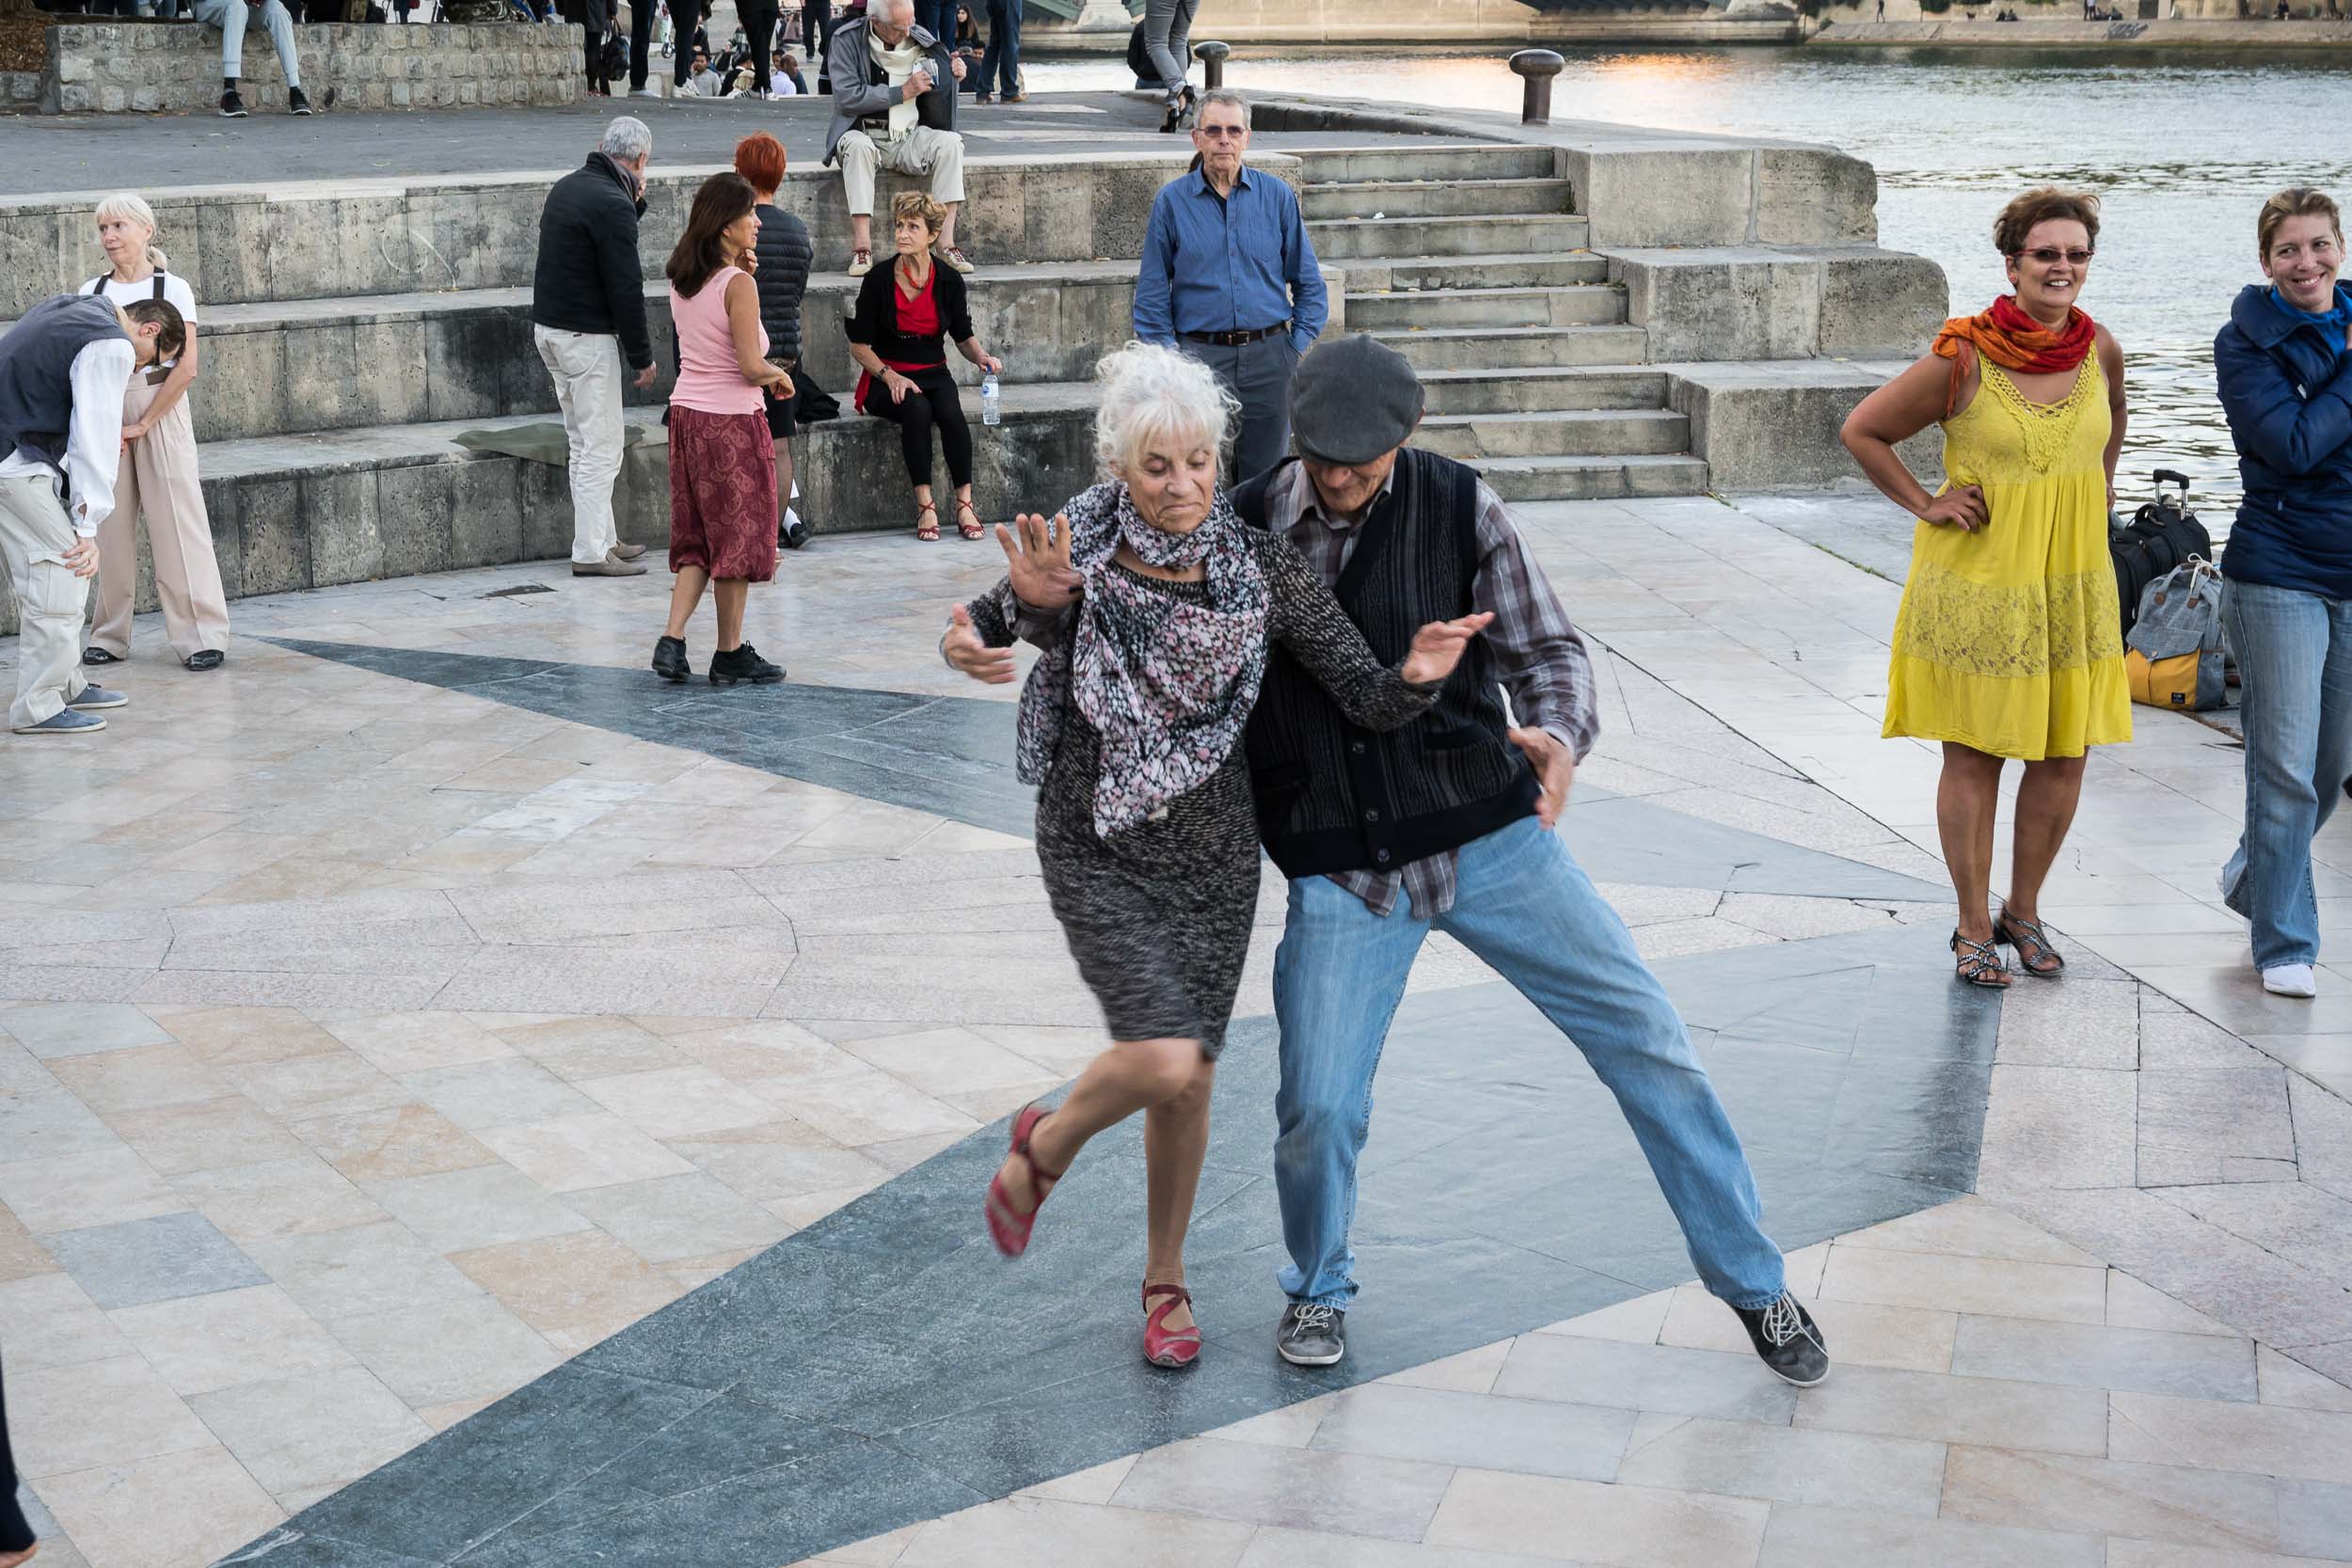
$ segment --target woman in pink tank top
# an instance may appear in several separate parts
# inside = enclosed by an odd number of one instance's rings
[[[784,678],[783,667],[762,659],[741,637],[748,585],[771,580],[776,568],[776,467],[761,396],[788,399],[794,390],[787,372],[765,359],[769,341],[760,324],[751,251],[758,231],[755,190],[740,175],[716,174],[702,185],[666,269],[680,364],[668,416],[672,527],[669,564],[675,577],[667,627],[655,651],[652,668],[667,680],[683,681],[691,675],[683,636],[707,584],[711,588],[717,620],[715,649],[707,673],[711,684],[772,683]]]

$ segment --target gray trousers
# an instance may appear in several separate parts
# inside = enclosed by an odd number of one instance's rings
[[[1240,420],[1228,471],[1228,485],[1236,485],[1257,476],[1288,455],[1291,440],[1288,396],[1291,380],[1300,357],[1285,332],[1244,345],[1222,346],[1179,338],[1181,351],[1207,365],[1220,383],[1241,402]]]
[[[1189,32],[1201,0],[1146,0],[1143,26],[1148,56],[1163,86],[1172,92],[1185,84],[1189,63]]]
[[[51,474],[37,472],[0,477],[0,563],[17,600],[20,626],[17,655],[17,689],[8,716],[11,726],[27,726],[50,720],[88,685],[80,666],[80,628],[89,592],[89,579],[76,577],[61,558],[76,543],[72,524]]]

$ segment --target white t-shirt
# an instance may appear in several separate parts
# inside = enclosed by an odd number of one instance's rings
[[[771,92],[776,97],[798,95],[799,89],[790,76],[779,70],[772,73],[771,81]]]
[[[183,322],[192,325],[198,324],[197,306],[190,285],[178,274],[166,271],[162,275],[164,281],[164,298],[179,311]],[[124,282],[108,276],[102,290],[118,307],[154,298],[154,275],[133,282]],[[159,368],[170,368],[177,360],[157,360]],[[80,292],[87,293],[95,292],[86,283]]]

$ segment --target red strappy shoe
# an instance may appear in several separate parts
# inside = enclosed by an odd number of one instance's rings
[[[1142,1303],[1145,1309],[1144,1352],[1147,1362],[1157,1367],[1179,1370],[1194,1364],[1201,1350],[1201,1337],[1198,1325],[1170,1331],[1164,1323],[1178,1305],[1191,1306],[1189,1292],[1183,1287],[1168,1283],[1153,1284],[1147,1282],[1142,1286]]]
[[[992,1178],[984,1206],[989,1230],[999,1250],[1009,1257],[1019,1257],[1028,1244],[1038,1210],[1064,1172],[1048,1171],[1036,1162],[1030,1151],[1030,1141],[1035,1130],[1050,1112],[1032,1104],[1021,1111],[1012,1127],[1009,1151],[1026,1164],[1035,1201],[1026,1214],[1015,1211],[1000,1175]]]

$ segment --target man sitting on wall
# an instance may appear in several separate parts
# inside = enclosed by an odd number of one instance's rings
[[[824,161],[841,166],[852,231],[851,277],[864,277],[872,267],[871,216],[879,170],[884,166],[906,175],[929,175],[931,197],[945,207],[945,219],[938,237],[938,257],[960,273],[971,273],[973,264],[956,242],[956,227],[963,194],[963,145],[954,129],[956,88],[966,70],[943,42],[914,24],[914,0],[873,0],[866,15],[835,28],[825,62],[835,102]]]
[[[280,63],[288,87],[288,110],[294,115],[310,115],[314,111],[299,85],[300,72],[292,18],[282,0],[261,0],[257,6],[246,0],[196,0],[194,14],[199,24],[221,29],[224,87],[218,109],[223,118],[245,118],[248,113],[238,92],[245,35],[257,17],[269,35]]]

